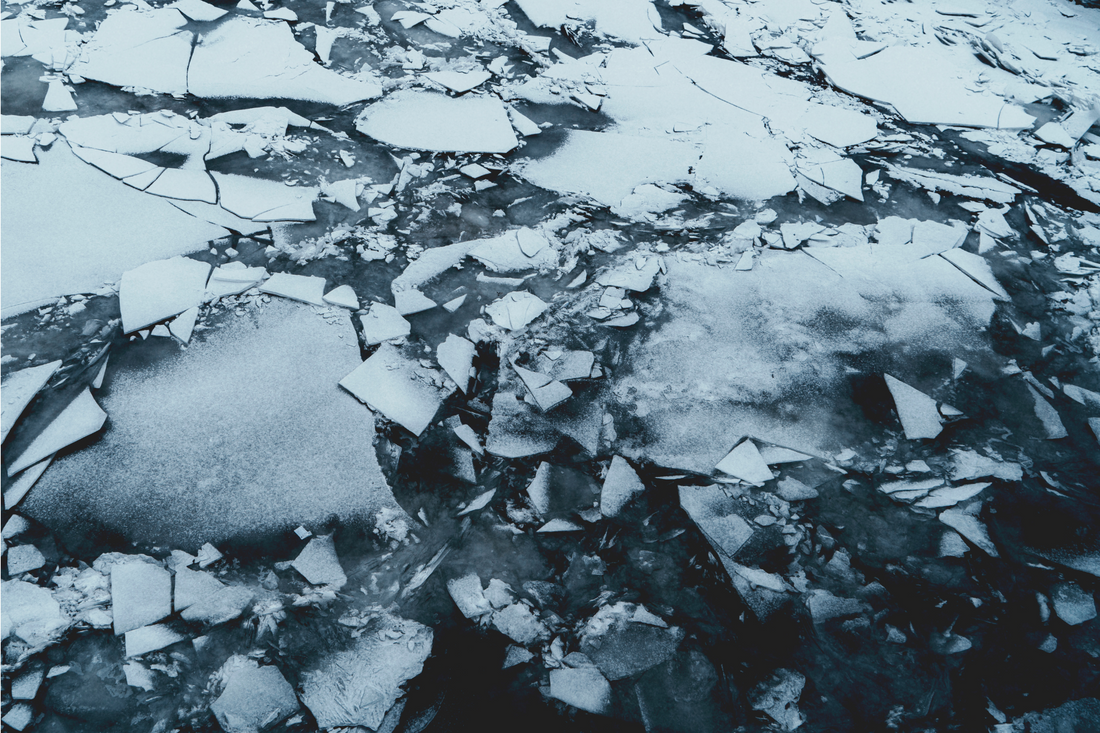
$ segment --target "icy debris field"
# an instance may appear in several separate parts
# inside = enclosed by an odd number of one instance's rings
[[[582,731],[596,733],[906,732],[1077,733],[1100,731],[1100,7],[1092,0],[376,0],[105,1],[7,0],[0,6],[2,410],[2,723],[4,730],[81,733]]]

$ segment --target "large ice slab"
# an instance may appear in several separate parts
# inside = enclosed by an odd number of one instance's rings
[[[82,55],[72,68],[73,72],[86,78],[122,87],[138,87],[169,94],[184,94],[188,91],[187,82],[188,63],[192,54],[193,32],[183,29],[188,20],[177,10],[170,8],[139,10],[129,8],[108,14],[82,50]]]
[[[356,120],[356,128],[363,134],[395,147],[440,152],[461,152],[506,153],[515,148],[518,142],[503,104],[498,98],[489,96],[464,96],[457,99],[440,93],[406,90],[394,93],[365,109]]]
[[[4,212],[0,225],[4,246],[3,267],[0,271],[0,303],[5,317],[34,308],[61,295],[95,291],[106,282],[115,282],[127,271],[144,263],[204,249],[207,242],[225,235],[227,231],[183,212],[162,198],[146,195],[81,161],[59,140],[42,153],[38,166],[4,162],[0,167],[4,196]],[[49,215],[43,215],[41,208],[44,201],[50,202]]]
[[[229,315],[221,326],[195,335],[187,349],[147,364],[151,342],[138,342],[112,356],[112,369],[100,395],[112,421],[99,442],[55,461],[24,502],[24,512],[57,530],[85,533],[88,522],[96,522],[132,538],[192,547],[237,535],[274,531],[336,516],[348,520],[370,516],[382,506],[398,510],[370,448],[375,428],[370,412],[336,387],[336,382],[360,362],[357,340],[348,315],[329,324],[313,313],[311,307],[277,299],[241,317]]]

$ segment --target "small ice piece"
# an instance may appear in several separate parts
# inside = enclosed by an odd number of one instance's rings
[[[778,483],[776,492],[778,496],[788,502],[801,501],[817,498],[819,494],[817,490],[790,476],[787,476],[780,479]]]
[[[18,514],[11,514],[4,523],[2,533],[2,539],[7,540],[16,537],[26,531],[30,526],[30,521]]]
[[[298,538],[304,540],[312,536],[312,533],[308,529],[303,526],[298,526],[294,531],[294,532]]]
[[[464,166],[459,169],[462,174],[472,179],[478,179],[483,178],[491,174],[493,172],[485,167],[475,163]]]
[[[892,495],[901,493],[926,492],[930,491],[943,485],[944,481],[938,478],[929,478],[931,479],[892,481],[881,484],[877,487],[878,491],[888,495]]]
[[[177,10],[193,21],[202,22],[209,22],[217,20],[227,14],[227,11],[205,2],[201,0],[178,0],[168,6]]]
[[[508,669],[515,666],[529,662],[535,656],[530,651],[520,646],[514,645],[510,645],[507,650],[502,669]]]
[[[301,674],[302,701],[312,714],[321,730],[357,726],[375,731],[394,729],[397,721],[388,727],[383,724],[386,714],[404,693],[402,685],[419,674],[432,649],[433,633],[428,626],[384,613],[370,619],[364,633],[356,638],[350,646],[342,651],[319,655],[315,663]]]
[[[654,279],[659,272],[661,267],[660,258],[656,257],[646,257],[637,259],[620,266],[602,272],[596,279],[597,283],[606,287],[616,287],[637,292],[645,292],[652,286]]]
[[[482,616],[493,611],[489,601],[485,598],[480,579],[478,575],[472,573],[465,576],[448,581],[447,586],[448,591],[459,610],[466,618],[476,620]]]
[[[496,489],[492,489],[477,496],[466,508],[459,512],[456,516],[463,516],[472,513],[481,509],[488,505],[496,493]]]
[[[477,454],[482,456],[484,449],[481,445],[476,432],[469,426],[463,423],[459,423],[453,427],[453,430],[458,437]]]
[[[568,399],[572,396],[572,390],[561,382],[541,373],[526,369],[513,363],[513,368],[520,377],[534,401],[541,411],[546,412],[552,409]]]
[[[754,532],[753,528],[736,512],[733,500],[717,485],[699,487],[691,486],[679,486],[680,504],[711,543],[720,553],[732,558],[752,536]]]
[[[46,560],[42,553],[33,545],[20,545],[9,548],[7,554],[7,571],[10,577],[15,577],[23,573],[39,569],[45,565]]]
[[[975,517],[962,510],[956,509],[948,509],[939,515],[940,521],[952,528],[972,543],[993,557],[999,557],[998,551],[990,538],[984,525]]]
[[[347,578],[339,562],[331,535],[314,537],[291,564],[310,584],[329,586],[337,591],[347,583]]]
[[[360,317],[365,344],[371,346],[390,340],[408,336],[411,332],[411,324],[403,318],[396,308],[380,303],[372,304],[368,313]]]
[[[360,306],[359,301],[353,288],[349,285],[342,285],[333,289],[323,296],[323,301],[331,305],[347,308],[351,310],[358,310]]]
[[[7,375],[0,386],[0,442],[4,441],[24,410],[62,364],[61,359],[49,363],[12,372]]]
[[[199,311],[198,307],[193,307],[186,310],[168,324],[168,328],[171,334],[185,344],[189,343],[191,337],[196,323]]]
[[[285,273],[276,273],[259,287],[261,292],[288,298],[318,306],[324,306],[324,290],[326,283],[325,278],[313,276],[304,276]]]
[[[1032,385],[1028,383],[1027,387],[1030,392],[1034,402],[1034,412],[1042,424],[1047,439],[1055,440],[1067,437],[1069,433],[1064,426],[1057,411]]]
[[[566,519],[559,518],[555,518],[545,524],[536,531],[539,533],[557,533],[578,531],[582,531],[584,528],[576,523]]]
[[[602,514],[607,517],[615,517],[635,498],[645,492],[644,485],[631,465],[621,456],[617,455],[613,457],[601,490],[600,501],[600,509]]]
[[[11,691],[11,696],[13,700],[33,700],[36,696],[43,680],[44,676],[44,670],[39,669],[27,672],[21,675],[12,682]]]
[[[464,394],[468,390],[473,360],[476,353],[476,347],[472,342],[460,336],[449,334],[447,338],[437,349],[437,361]]]
[[[282,20],[290,22],[296,22],[298,18],[297,14],[288,8],[282,7],[266,11],[262,14],[264,18],[272,20]]]
[[[191,605],[181,613],[181,618],[186,621],[193,622],[199,622],[210,625],[218,625],[240,617],[249,606],[256,595],[251,589],[241,586],[226,586]]]
[[[496,629],[517,643],[524,645],[529,645],[537,641],[549,637],[549,631],[544,623],[540,621],[531,609],[523,603],[515,603],[493,613],[492,622]]]
[[[586,622],[581,634],[580,651],[594,663],[608,680],[613,681],[637,675],[669,660],[675,653],[684,635],[683,630],[670,626],[661,619],[640,606],[620,602],[602,608]]]
[[[1071,626],[1082,624],[1097,617],[1097,612],[1093,595],[1072,582],[1064,582],[1056,584],[1051,593],[1055,613],[1062,621]]]
[[[119,292],[119,301],[124,333],[132,333],[201,304],[211,268],[209,264],[184,257],[176,257],[144,264],[123,274]]]
[[[34,708],[30,705],[26,703],[19,703],[14,705],[3,715],[2,722],[6,725],[17,731],[23,731],[30,725],[35,716]]]
[[[597,714],[606,714],[611,708],[611,685],[596,667],[580,667],[578,668],[563,668],[550,670],[550,696],[576,708]]]
[[[495,96],[468,96],[453,98],[441,93],[409,90],[402,90],[391,94],[381,101],[367,107],[356,119],[356,129],[363,134],[394,147],[441,152],[507,153],[517,146],[518,142],[501,101]]]
[[[419,313],[434,308],[437,304],[418,290],[414,289],[405,289],[394,293],[395,306],[399,314],[403,316]]]
[[[105,423],[107,416],[96,402],[89,389],[86,388],[45,428],[8,468],[9,477],[44,460],[58,451],[97,432]]]
[[[996,299],[1007,301],[1011,298],[994,276],[987,260],[980,255],[974,254],[961,249],[951,249],[939,254],[980,285],[996,295]]]
[[[405,358],[396,348],[389,344],[382,344],[373,355],[339,382],[341,386],[370,407],[419,436],[432,420],[442,403],[443,391],[433,385],[432,380],[436,378],[437,373]]]
[[[939,546],[939,557],[963,557],[970,549],[965,540],[956,532],[952,530],[946,530],[941,538]]]
[[[483,69],[465,72],[445,70],[424,74],[427,78],[458,94],[462,94],[475,88],[491,78],[491,74]]]
[[[885,373],[886,383],[893,398],[907,439],[931,439],[939,435],[942,430],[942,420],[935,401],[925,394]]]
[[[299,703],[294,691],[276,666],[259,666],[257,662],[234,655],[222,666],[221,677],[227,680],[224,690],[210,708],[225,733],[254,733],[267,728],[286,718],[299,709]]]
[[[536,296],[526,291],[515,291],[504,296],[486,307],[486,312],[495,324],[510,331],[514,331],[524,327],[540,316],[550,306]]]
[[[749,694],[748,699],[754,710],[762,711],[779,724],[782,730],[794,731],[804,723],[805,719],[798,709],[797,704],[805,684],[805,677],[800,673],[785,669],[779,669],[771,677],[758,685]]]
[[[953,464],[951,479],[955,481],[963,481],[987,477],[992,477],[1007,481],[1021,481],[1023,474],[1022,468],[1019,463],[1001,461],[983,456],[972,450],[957,450],[952,450],[953,456]]]
[[[1063,387],[1063,392],[1071,399],[1078,403],[1095,409],[1100,410],[1100,393],[1099,393],[1067,383]]]
[[[164,625],[154,625],[146,626],[125,632],[125,653],[127,658],[139,656],[162,649],[185,639],[185,636]]]
[[[774,476],[753,441],[746,439],[727,454],[716,466],[717,470],[752,484],[761,485],[774,478]]]
[[[913,228],[910,247],[916,250],[920,257],[949,252],[960,246],[968,234],[968,230],[961,226],[951,226],[934,221],[918,221]]]
[[[117,635],[152,624],[170,615],[172,611],[172,580],[167,570],[158,565],[137,559],[116,563],[111,569],[111,590],[114,633]]]
[[[35,142],[34,138],[22,136],[4,136],[0,145],[0,157],[18,162],[37,163],[38,159],[34,151],[35,146]]]
[[[513,125],[518,132],[525,137],[536,135],[541,133],[540,126],[522,114],[509,107],[508,113]]]
[[[449,312],[452,313],[456,312],[463,304],[467,296],[464,294],[443,304],[443,308]]]
[[[46,95],[42,105],[43,111],[50,112],[65,112],[76,111],[78,108],[71,92],[64,82],[57,80],[49,82]]]
[[[152,671],[136,661],[127,662],[123,667],[124,674],[128,686],[134,687],[148,691],[152,691],[155,686],[155,679]]]
[[[916,502],[914,506],[925,508],[933,508],[950,507],[975,496],[992,484],[988,482],[982,482],[955,487],[947,487],[935,489],[926,497]]]

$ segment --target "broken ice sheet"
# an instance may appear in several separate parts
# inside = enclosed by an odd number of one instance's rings
[[[167,570],[152,561],[136,559],[117,563],[111,569],[111,588],[114,631],[116,635],[131,631],[158,622],[172,613],[172,596],[171,577]]]
[[[382,344],[374,354],[340,381],[340,385],[370,407],[419,436],[433,419],[447,393],[444,389],[433,384],[436,373],[404,357],[399,350],[389,344]]]
[[[476,353],[476,348],[473,343],[464,338],[450,333],[446,340],[437,347],[437,359],[440,365],[465,395],[469,385],[473,360]]]
[[[5,376],[0,387],[0,438],[0,442],[4,441],[23,411],[63,363],[60,360],[11,372]]]
[[[285,273],[277,273],[261,285],[259,291],[319,306],[324,305],[324,291],[326,283],[325,279],[320,277],[296,275]]]
[[[124,332],[131,333],[165,319],[179,314],[202,303],[210,270],[210,264],[182,257],[148,263],[123,274],[119,294],[119,300]]]
[[[330,586],[337,591],[346,584],[347,578],[339,562],[331,535],[314,537],[291,564],[310,584]]]
[[[587,620],[581,632],[580,650],[595,663],[606,679],[613,681],[638,674],[668,660],[676,651],[684,635],[683,631],[676,627],[662,627],[635,621],[635,613],[638,608],[631,604],[621,603],[605,606]]]
[[[992,541],[984,524],[973,515],[964,510],[956,509],[948,509],[939,515],[940,521],[947,525],[992,557],[999,557],[998,550]]]
[[[394,147],[441,152],[457,152],[506,153],[516,148],[518,141],[499,98],[487,96],[466,96],[455,98],[440,93],[408,90],[402,90],[391,94],[366,108],[356,119],[356,127],[361,133]]]
[[[301,676],[302,702],[310,711],[321,728],[349,726],[363,726],[377,731],[386,713],[403,694],[402,685],[419,674],[432,651],[433,633],[429,627],[383,612],[369,619],[362,634],[345,650],[321,655]]]
[[[679,491],[680,504],[714,547],[722,554],[732,558],[752,536],[754,531],[751,525],[736,513],[735,503],[719,485],[699,486],[680,486]]]
[[[495,324],[510,331],[514,331],[524,327],[540,316],[550,306],[534,295],[525,291],[517,291],[508,294],[486,307],[486,312]]]
[[[184,635],[164,625],[156,624],[135,629],[125,633],[125,641],[126,657],[132,657],[141,656],[148,653],[160,650],[186,639]]]
[[[934,438],[942,432],[942,420],[934,400],[918,390],[887,374],[884,377],[893,399],[906,436],[909,440]]]
[[[60,450],[97,432],[106,422],[107,414],[100,407],[88,389],[85,389],[39,434],[31,442],[8,467],[9,477],[45,459]]]
[[[308,307],[278,298],[242,316],[227,314],[220,327],[202,332],[189,347],[148,364],[150,344],[139,342],[112,354],[112,384],[102,400],[113,419],[101,439],[80,451],[57,459],[22,504],[27,513],[58,532],[83,531],[91,520],[131,537],[192,547],[242,533],[261,533],[303,522],[320,522],[333,514],[346,519],[368,516],[383,506],[395,507],[373,451],[360,450],[374,439],[374,418],[355,399],[336,388],[337,381],[361,362],[351,317],[341,310],[339,319],[326,323]]]
[[[614,456],[610,465],[601,490],[600,499],[600,509],[602,514],[607,517],[615,517],[634,499],[646,491],[644,486],[633,467],[624,459],[620,456]]]
[[[294,691],[276,666],[261,666],[255,661],[235,654],[226,661],[219,673],[220,678],[225,681],[225,688],[210,707],[225,733],[255,733],[283,720],[299,709],[299,703]]]
[[[745,440],[738,445],[716,465],[715,469],[752,484],[761,485],[774,477],[753,441]]]
[[[370,346],[410,335],[411,331],[411,325],[394,307],[379,303],[372,303],[368,313],[360,317],[361,324],[365,345]]]
[[[550,670],[550,696],[567,704],[588,712],[602,714],[609,712],[611,705],[611,685],[596,667],[554,669]]]

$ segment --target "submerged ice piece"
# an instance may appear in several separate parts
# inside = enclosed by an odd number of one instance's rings
[[[885,379],[893,399],[907,439],[931,439],[939,435],[942,430],[942,419],[934,399],[886,373]]]
[[[456,98],[434,92],[403,90],[389,95],[381,101],[367,107],[356,120],[356,129],[363,134],[394,147],[439,152],[507,153],[517,146],[518,142],[503,104],[498,98],[489,96],[467,96]]]
[[[302,700],[322,729],[349,726],[364,726],[372,730],[378,729],[388,711],[403,693],[401,686],[407,681],[419,675],[432,650],[433,632],[429,627],[384,612],[368,620],[364,632],[347,650],[329,654],[320,659],[316,666],[302,674]]]

